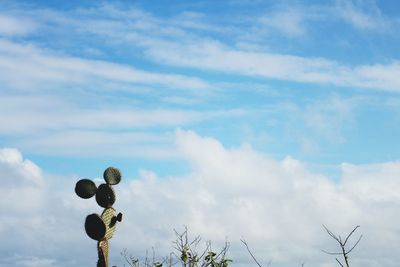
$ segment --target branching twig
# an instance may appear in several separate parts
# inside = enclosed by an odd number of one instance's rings
[[[349,267],[348,256],[351,251],[357,246],[360,241],[362,237],[362,235],[361,235],[351,249],[347,250],[346,250],[345,246],[347,242],[351,236],[360,226],[358,225],[349,233],[345,239],[343,243],[341,236],[337,236],[330,231],[324,224],[323,226],[329,235],[338,242],[340,246],[341,252],[329,252],[321,249],[322,252],[332,255],[343,255],[344,260],[346,265],[346,267]],[[341,267],[345,267],[344,266],[336,257],[336,261],[340,264]]]

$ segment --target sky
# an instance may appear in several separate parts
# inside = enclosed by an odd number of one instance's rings
[[[360,224],[352,242],[362,233],[363,239],[350,255],[351,265],[367,267],[398,267],[400,243],[400,54],[400,3],[395,0],[270,1],[266,0],[217,0],[181,1],[177,0],[87,1],[4,1],[0,3],[0,191],[3,198],[0,207],[0,267],[94,266],[96,259],[96,242],[86,236],[83,225],[86,214],[103,212],[93,199],[79,199],[74,192],[75,183],[82,178],[94,179],[99,186],[103,172],[109,166],[119,167],[123,175],[122,182],[115,186],[117,197],[115,208],[125,215],[111,242],[111,265],[124,266],[120,253],[125,249],[140,259],[153,246],[161,258],[173,250],[174,230],[182,231],[186,225],[191,236],[199,235],[219,247],[228,239],[233,266],[256,266],[239,239],[245,239],[260,262],[273,267],[304,266],[326,267],[337,266],[334,256],[322,253],[321,249],[333,251],[339,248],[323,229],[322,224],[343,237]]]

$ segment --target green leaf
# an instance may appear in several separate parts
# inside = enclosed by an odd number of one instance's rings
[[[131,259],[131,261],[132,265],[136,265],[139,261],[138,259]]]
[[[187,255],[186,251],[182,251],[181,258],[182,261],[185,262],[186,262],[188,257],[187,256]]]

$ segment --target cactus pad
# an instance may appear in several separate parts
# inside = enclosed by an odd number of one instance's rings
[[[85,224],[85,230],[88,236],[93,239],[99,241],[103,239],[105,235],[106,231],[106,226],[99,215],[97,214],[91,214],[86,217]]]
[[[106,226],[106,230],[105,237],[106,240],[111,239],[116,229],[116,223],[117,219],[115,210],[112,208],[108,208],[104,210],[101,216],[102,219]]]
[[[88,179],[81,179],[76,183],[75,190],[76,194],[80,197],[86,199],[90,198],[94,195],[96,194],[97,188],[94,182]]]
[[[114,203],[116,199],[114,191],[110,185],[106,184],[101,184],[98,188],[96,195],[96,201],[100,206],[104,208],[108,208],[112,206]]]
[[[121,173],[119,170],[119,169],[112,167],[108,167],[104,172],[103,177],[107,184],[111,185],[115,185],[119,183],[121,179]]]

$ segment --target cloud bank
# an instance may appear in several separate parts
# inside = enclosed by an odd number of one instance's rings
[[[224,242],[227,236],[231,244],[231,256],[237,265],[253,264],[239,240],[245,237],[260,261],[265,263],[272,259],[273,266],[288,266],[299,265],[303,262],[313,266],[331,266],[335,264],[334,258],[322,253],[319,249],[336,250],[336,244],[323,230],[322,223],[336,233],[344,235],[357,224],[361,225],[360,231],[364,237],[349,259],[355,265],[396,267],[399,260],[400,229],[398,222],[400,211],[400,182],[397,178],[400,173],[400,162],[391,162],[362,166],[342,164],[341,180],[337,182],[312,171],[303,163],[290,157],[277,160],[257,151],[248,145],[232,148],[225,147],[216,139],[201,136],[191,131],[177,130],[176,135],[176,149],[191,166],[190,172],[180,176],[164,177],[148,170],[142,170],[138,178],[125,177],[122,183],[115,187],[118,197],[115,208],[123,212],[125,217],[111,242],[112,264],[123,266],[119,254],[125,247],[136,256],[144,255],[145,250],[154,246],[160,257],[172,250],[173,228],[180,229],[186,224],[193,235],[201,234],[204,240],[212,240],[216,247]],[[57,177],[43,173],[37,165],[23,158],[19,151],[12,149],[1,149],[0,154],[0,170],[4,182],[0,193],[8,197],[2,208],[1,221],[0,234],[5,237],[9,257],[0,260],[0,266],[83,266],[93,264],[96,258],[95,242],[86,237],[83,228],[84,217],[91,212],[101,212],[94,201],[79,199],[73,192],[74,184],[80,177]]]

